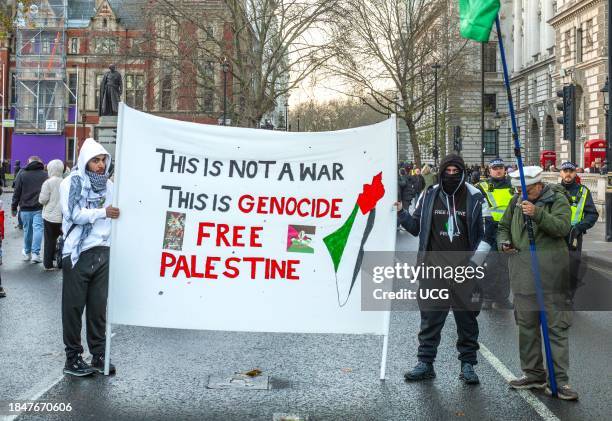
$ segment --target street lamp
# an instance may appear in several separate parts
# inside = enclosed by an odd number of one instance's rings
[[[433,149],[434,163],[437,167],[439,155],[438,144],[438,71],[441,67],[437,62],[431,66],[434,71],[434,133],[434,145]]]
[[[602,92],[604,105],[606,125],[605,137],[606,143],[606,160],[607,174],[605,211],[606,231],[605,238],[607,242],[612,242],[612,172],[611,168],[612,160],[612,146],[610,140],[610,126],[612,123],[610,122],[609,103],[609,77],[607,77],[604,85],[600,92]]]
[[[289,130],[288,117],[288,108],[289,106],[288,102],[288,98],[287,100],[286,98],[284,106],[285,108],[285,131],[287,131]]]
[[[222,64],[222,69],[224,77],[223,94],[224,98],[223,99],[223,120],[222,125],[226,126],[226,122],[227,100],[227,77],[229,70],[229,64],[227,58],[228,57],[224,57]]]

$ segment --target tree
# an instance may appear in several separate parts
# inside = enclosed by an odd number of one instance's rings
[[[376,123],[388,118],[375,111],[361,101],[354,98],[344,98],[322,102],[308,101],[293,107],[290,113],[290,121],[294,122],[291,128],[296,129],[296,122],[299,117],[303,131],[327,131],[338,130],[362,126]]]
[[[325,66],[327,76],[337,85],[339,79],[341,88],[351,92],[351,96],[358,98],[374,110],[382,114],[397,113],[398,117],[404,120],[408,128],[416,165],[421,165],[421,146],[418,133],[419,123],[433,102],[434,86],[432,64],[438,62],[442,67],[439,73],[439,92],[451,89],[454,76],[461,70],[463,63],[462,51],[466,44],[456,34],[451,22],[454,8],[449,0],[343,0],[338,8],[330,32],[333,61],[329,60]]]
[[[329,57],[324,54],[330,51],[323,48],[325,40],[319,37],[310,37],[310,31],[316,31],[328,20],[338,0],[226,0],[222,1],[156,0],[146,8],[150,25],[147,35],[138,53],[140,57],[152,59],[161,68],[173,68],[173,74],[178,75],[183,96],[195,96],[202,99],[200,106],[209,103],[211,92],[218,98],[223,96],[222,85],[216,76],[221,63],[227,59],[229,83],[228,92],[230,106],[235,120],[239,125],[257,127],[264,115],[275,108],[279,98],[283,98],[305,78],[322,65]]]

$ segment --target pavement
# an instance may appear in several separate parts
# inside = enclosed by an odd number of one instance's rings
[[[415,312],[392,312],[386,382],[378,379],[382,342],[381,337],[360,335],[242,333],[218,331],[195,331],[114,326],[112,359],[117,368],[116,376],[79,378],[61,375],[64,361],[60,319],[61,277],[60,272],[44,272],[40,265],[20,261],[21,232],[14,228],[15,218],[7,217],[3,264],[0,271],[8,296],[0,301],[0,406],[17,401],[70,403],[72,411],[59,413],[23,413],[16,419],[23,420],[270,420],[290,419],[315,420],[580,420],[609,419],[612,410],[609,362],[612,358],[612,312],[576,312],[571,333],[571,384],[580,394],[579,402],[564,402],[536,393],[508,390],[506,377],[520,375],[516,328],[511,311],[485,311],[479,316],[481,349],[477,370],[482,383],[478,386],[466,386],[458,379],[459,365],[455,348],[456,330],[452,316],[447,319],[436,363],[437,379],[422,383],[404,383],[403,373],[415,364],[419,315]],[[246,370],[258,368],[271,378],[271,390],[215,390],[206,388],[209,376]],[[414,250],[417,241],[402,231],[398,236],[398,250]],[[609,252],[611,245],[592,243],[593,251]],[[606,273],[593,269],[595,276],[611,279]],[[5,193],[2,197],[7,211],[9,197]]]

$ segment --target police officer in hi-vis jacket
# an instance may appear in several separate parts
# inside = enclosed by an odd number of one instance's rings
[[[493,221],[493,224],[487,224],[494,231],[491,236],[496,237],[498,224],[514,194],[514,190],[506,173],[506,167],[502,159],[496,158],[489,162],[489,178],[475,185],[481,190],[488,203]],[[512,309],[513,306],[509,299],[510,288],[507,257],[501,253],[493,252],[488,255],[486,263],[487,268],[486,277],[482,284],[484,299],[482,309],[490,309],[493,307],[497,309]]]
[[[567,237],[567,241],[570,254],[570,292],[572,299],[581,281],[580,267],[583,236],[588,230],[592,228],[600,217],[594,204],[591,192],[587,187],[579,183],[576,178],[576,165],[571,162],[563,162],[560,169],[561,184],[566,190],[571,208],[571,221],[572,229]]]

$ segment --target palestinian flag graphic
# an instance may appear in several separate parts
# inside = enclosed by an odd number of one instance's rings
[[[382,181],[382,171],[372,178],[372,183],[363,185],[363,191],[359,194],[352,212],[342,226],[332,233],[326,236],[323,240],[330,254],[334,267],[338,297],[338,302],[341,307],[345,305],[352,291],[361,267],[364,251],[364,246],[374,225],[375,220],[376,204],[386,194]]]

